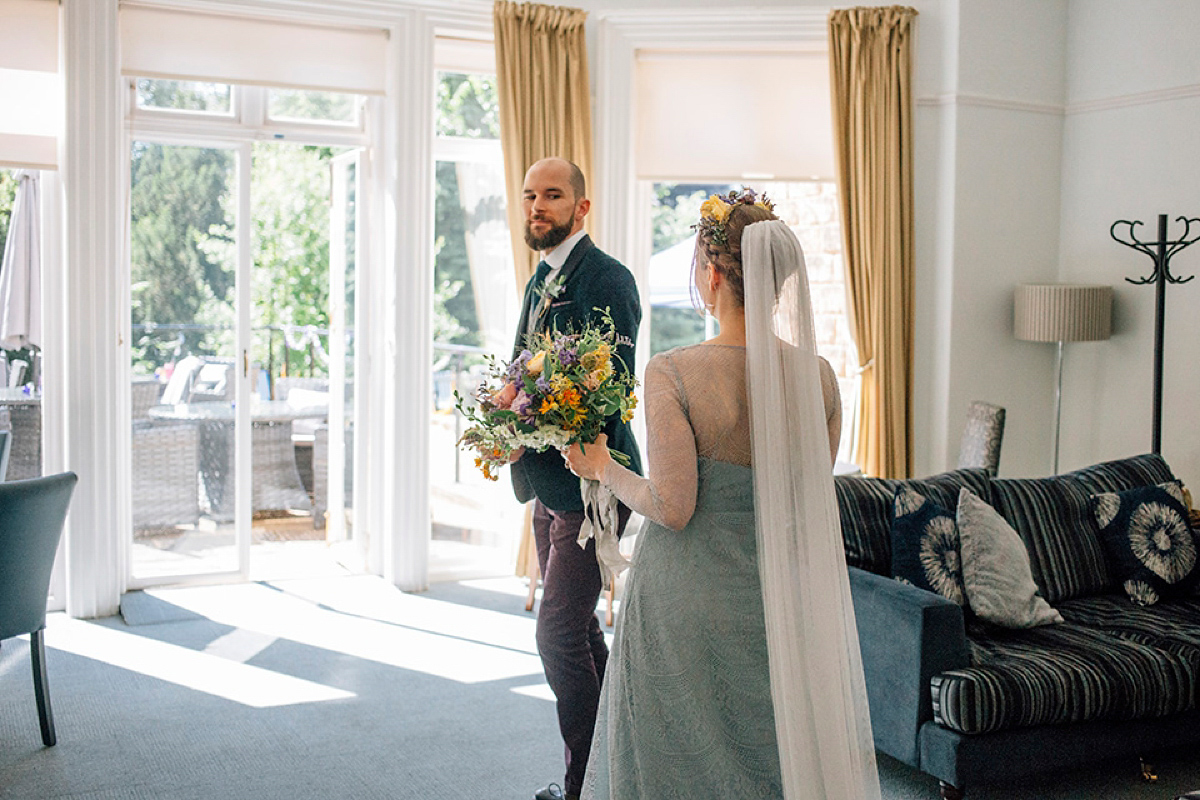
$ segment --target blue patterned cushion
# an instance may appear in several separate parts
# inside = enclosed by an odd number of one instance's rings
[[[847,564],[887,577],[891,572],[891,524],[893,513],[893,502],[897,487],[903,483],[945,508],[955,508],[959,491],[964,486],[984,499],[990,495],[990,476],[986,469],[970,468],[946,472],[923,479],[900,480],[860,477],[838,476],[834,479]]]
[[[1139,605],[1153,605],[1161,599],[1191,593],[1200,575],[1197,565],[1200,543],[1190,526],[1180,484],[1176,480],[1162,484],[1094,495],[1091,499],[1091,509],[1100,532],[1100,536],[1114,573],[1131,599]]]
[[[898,580],[941,595],[961,606],[966,604],[958,532],[954,515],[904,483],[897,488],[894,498],[894,514],[891,528],[892,576]]]

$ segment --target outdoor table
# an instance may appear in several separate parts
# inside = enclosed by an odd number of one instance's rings
[[[12,437],[7,475],[0,477],[11,481],[37,477],[42,475],[41,440],[41,393],[28,391],[22,387],[0,387],[0,408],[7,420]]]
[[[284,401],[256,401],[251,404],[252,510],[257,511],[296,510],[311,511],[311,502],[304,488],[297,468],[292,440],[292,422],[298,419],[317,419],[327,417],[328,409],[320,406],[295,407]],[[193,422],[199,426],[201,505],[206,515],[220,522],[232,521],[234,514],[234,483],[228,479],[234,474],[233,431],[236,411],[231,403],[213,401],[170,405],[155,405],[147,413],[152,418]]]

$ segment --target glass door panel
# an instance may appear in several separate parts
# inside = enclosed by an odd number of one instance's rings
[[[353,452],[346,410],[353,378],[347,318],[352,318],[354,214],[352,202],[357,150],[338,156],[333,148],[261,141],[253,147],[253,236],[251,384],[251,578],[264,579],[341,571],[325,542],[346,540],[347,452]]]
[[[455,411],[453,391],[469,398],[482,375],[485,356],[509,359],[519,310],[505,210],[504,177],[498,158],[496,162],[463,161],[436,161],[434,360],[434,409],[430,439],[430,469],[432,524],[430,576],[433,581],[513,573],[524,509],[515,499],[506,475],[496,482],[486,480],[455,444],[462,430],[462,417]]]
[[[238,153],[232,148],[188,146],[134,140],[131,150],[131,192],[130,249],[132,397],[132,576],[136,584],[240,570],[234,513],[236,478],[234,402],[239,371],[236,335]]]

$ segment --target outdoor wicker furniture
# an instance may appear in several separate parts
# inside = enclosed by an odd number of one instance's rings
[[[329,468],[329,428],[327,424],[322,424],[316,427],[314,435],[312,462],[313,478],[313,528],[324,529],[326,525],[326,514],[328,510]],[[345,428],[345,450],[346,456],[344,478],[345,495],[347,508],[352,505],[353,473],[353,443],[354,433],[352,424]]]
[[[254,511],[311,510],[311,503],[298,474],[292,441],[292,422],[297,419],[325,417],[327,410],[313,407],[297,409],[282,401],[255,401],[251,406],[252,507]],[[201,491],[201,509],[206,515],[219,521],[233,520],[235,491],[233,434],[235,410],[232,404],[223,402],[201,402],[183,404],[154,406],[148,412],[151,418],[191,423],[199,433],[199,468]]]
[[[41,399],[37,393],[26,393],[22,387],[0,389],[0,430],[11,430],[12,438],[7,480],[19,480],[42,476]]]

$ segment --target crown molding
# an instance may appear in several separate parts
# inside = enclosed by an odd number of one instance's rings
[[[1067,116],[1128,108],[1157,103],[1190,99],[1200,97],[1200,84],[1192,84],[1160,90],[1156,90],[1059,105],[963,93],[948,93],[918,98],[916,104],[923,107],[964,106],[1033,113]]]
[[[1200,83],[1163,89],[1067,104],[1065,113],[1072,115],[1120,109],[1155,103],[1195,98],[1200,96]]]
[[[1055,115],[1062,116],[1065,108],[1061,105],[961,93],[946,93],[940,95],[918,98],[916,102],[917,106],[963,106]]]

